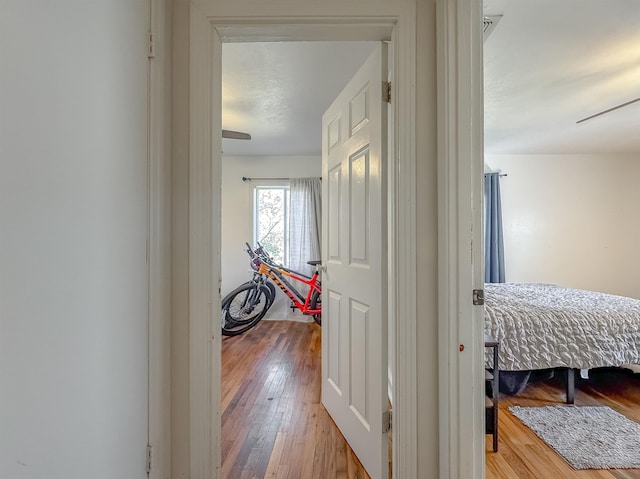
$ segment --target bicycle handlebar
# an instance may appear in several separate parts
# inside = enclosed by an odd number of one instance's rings
[[[257,248],[253,249],[248,242],[244,242],[247,247],[247,252],[252,259],[252,268],[257,269],[260,262],[264,263],[271,268],[277,271],[280,270],[289,273],[293,273],[309,279],[311,278],[307,275],[286,267],[280,264],[276,264],[271,256],[264,249],[260,242],[257,242]],[[319,271],[316,263],[316,271]]]

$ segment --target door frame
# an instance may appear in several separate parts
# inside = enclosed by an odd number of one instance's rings
[[[147,55],[147,176],[148,189],[147,206],[148,210],[147,225],[147,265],[148,303],[147,314],[148,342],[147,346],[148,364],[147,402],[148,406],[147,457],[150,479],[161,479],[170,475],[171,439],[170,411],[171,407],[171,358],[170,354],[171,300],[171,160],[171,93],[168,75],[171,49],[170,20],[171,0],[148,0],[148,35],[154,39],[153,48]]]
[[[337,0],[302,5],[284,2],[277,7],[252,0],[229,2],[212,0],[191,2],[189,24],[189,179],[188,304],[189,382],[187,411],[177,411],[189,419],[188,469],[192,478],[216,478],[220,465],[220,340],[219,328],[220,238],[220,164],[221,138],[211,133],[221,129],[221,89],[212,87],[221,80],[221,38],[232,40],[236,34],[254,39],[316,39],[374,40],[391,26],[394,34],[394,123],[396,154],[389,171],[390,219],[390,274],[394,286],[390,291],[391,319],[395,325],[393,468],[395,477],[416,477],[439,469],[439,477],[484,477],[484,454],[483,407],[476,402],[483,383],[477,371],[482,359],[477,308],[471,308],[471,290],[477,285],[480,266],[469,262],[469,251],[481,253],[481,212],[469,210],[469,204],[478,205],[479,178],[473,178],[482,162],[482,88],[481,47],[472,46],[481,20],[481,3],[464,0],[400,0],[396,2],[371,1],[363,6]],[[438,268],[433,290],[420,290],[420,298],[438,302],[438,316],[433,319],[418,311],[417,171],[421,166],[417,155],[430,149],[417,135],[418,130],[437,140],[438,174],[437,199],[438,257],[427,262]],[[436,105],[436,99],[416,90],[416,78],[425,75],[438,84],[437,123],[417,109]],[[437,327],[438,368],[418,364],[422,349]],[[424,401],[434,384],[435,373],[439,392],[439,405]],[[434,47],[434,52],[419,52],[434,61],[417,60],[418,42]],[[438,48],[426,35],[438,36]],[[457,352],[462,344],[467,344],[464,354]],[[459,453],[472,449],[472,455]],[[420,162],[432,161],[421,156]]]
[[[483,59],[482,1],[456,0],[439,0],[437,12],[438,130],[438,213],[439,314],[440,426],[440,478],[483,478],[485,474],[484,362],[484,306],[473,305],[473,289],[484,289],[483,200],[484,151]]]
[[[342,21],[315,23],[311,18],[255,20],[227,19],[216,17],[204,17],[192,14],[191,23],[192,47],[200,50],[197,61],[192,64],[192,68],[197,68],[200,79],[196,84],[192,70],[191,99],[198,98],[192,105],[191,128],[190,197],[190,224],[195,225],[190,236],[190,257],[201,259],[190,261],[190,300],[191,452],[193,477],[211,477],[210,472],[217,468],[220,462],[218,443],[220,439],[219,394],[220,369],[215,359],[220,357],[219,334],[214,325],[219,323],[219,297],[211,304],[205,298],[209,297],[210,286],[219,282],[219,269],[207,270],[205,258],[210,257],[208,241],[203,241],[203,234],[209,234],[214,251],[219,251],[219,225],[209,219],[220,217],[218,193],[212,185],[219,184],[221,157],[211,152],[221,151],[220,139],[207,133],[221,129],[220,109],[221,101],[219,89],[208,87],[221,77],[221,41],[318,40],[386,40],[392,37],[398,65],[408,64],[411,41],[400,33],[395,18],[378,18],[373,22],[367,18],[351,18],[349,24]],[[412,452],[403,450],[416,447],[415,415],[400,412],[416,406],[416,400],[402,390],[401,384],[415,386],[415,361],[406,361],[401,357],[396,359],[397,366],[393,376],[396,419],[393,431],[393,466],[395,477],[417,477],[416,466],[401,461],[402,454],[417,461],[417,450]],[[413,220],[415,200],[411,200],[411,192],[415,191],[414,175],[409,174],[401,181],[399,189],[408,197],[404,200],[411,208],[400,209],[393,199],[390,213],[395,223],[413,227]],[[391,284],[415,285],[413,263],[395,259],[394,264],[411,266],[408,270],[389,270]],[[403,310],[416,301],[410,298],[415,290],[409,286],[403,289],[402,300],[392,302]],[[400,101],[411,102],[415,91],[409,88],[410,95],[398,95],[395,108],[401,112]],[[392,199],[397,189],[392,175],[389,182],[389,195]],[[389,171],[409,171],[408,165],[394,165]],[[396,311],[395,317],[415,318],[415,314]],[[391,244],[389,250],[390,256],[399,256],[398,250]],[[404,336],[400,326],[396,325],[396,339]],[[405,358],[411,347],[404,346],[395,350],[404,352]],[[401,152],[397,157],[412,158],[411,153]],[[415,349],[415,335],[410,333],[408,337],[412,338]],[[205,198],[216,198],[211,205]],[[396,79],[408,76],[396,73]],[[194,474],[194,467],[198,467],[198,474]],[[405,417],[406,425],[399,422]],[[399,294],[391,290],[390,295]]]

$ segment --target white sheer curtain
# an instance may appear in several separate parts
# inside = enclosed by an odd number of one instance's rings
[[[291,178],[290,183],[289,241],[289,268],[311,276],[315,268],[309,265],[306,261],[321,260],[320,242],[321,238],[321,180],[317,178]]]

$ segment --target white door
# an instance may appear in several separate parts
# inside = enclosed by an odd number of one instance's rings
[[[322,361],[322,402],[369,474],[373,479],[386,478],[388,474],[388,450],[387,433],[383,425],[383,417],[387,409],[387,309],[386,278],[387,237],[386,210],[386,106],[382,97],[382,79],[386,77],[386,45],[381,43],[323,115],[323,235],[322,240],[323,262],[326,267],[323,280]]]

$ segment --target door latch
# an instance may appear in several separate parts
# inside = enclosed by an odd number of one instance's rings
[[[382,431],[383,433],[387,433],[391,431],[392,427],[392,410],[389,409],[383,413],[382,421],[383,423],[382,427]]]

